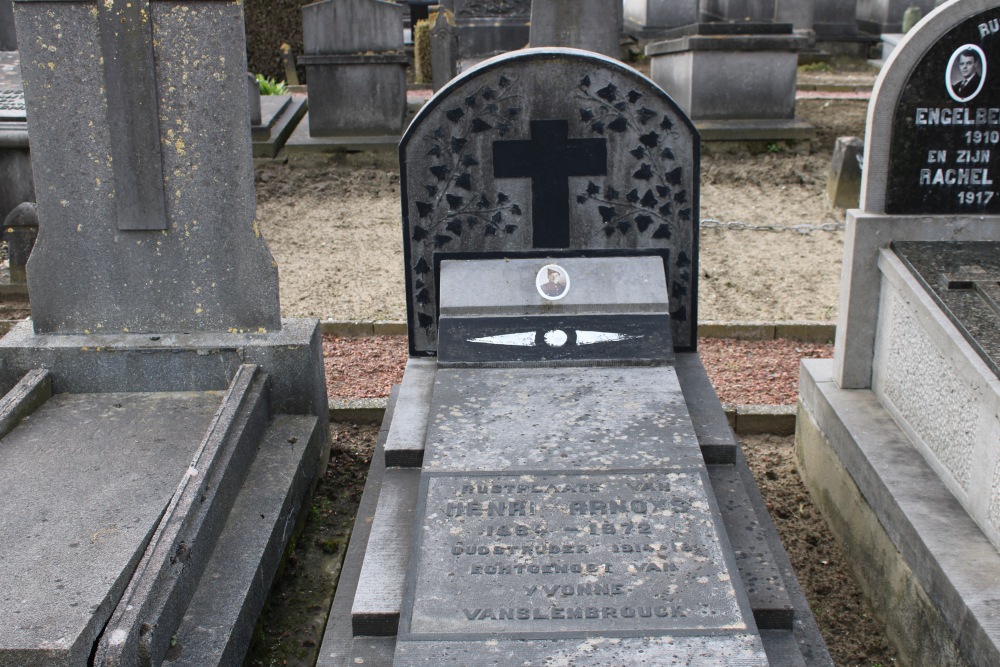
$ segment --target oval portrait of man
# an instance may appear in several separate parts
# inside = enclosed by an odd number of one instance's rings
[[[542,267],[536,275],[535,281],[537,290],[542,297],[548,300],[558,300],[566,296],[570,287],[570,279],[568,274],[565,269],[558,265],[553,264],[549,264]]]
[[[977,96],[983,88],[986,76],[986,61],[985,54],[981,48],[974,44],[967,44],[958,48],[952,55],[946,70],[946,82],[948,91],[951,98],[958,102],[968,102]]]

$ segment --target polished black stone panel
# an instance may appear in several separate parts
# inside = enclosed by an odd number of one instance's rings
[[[492,366],[540,365],[563,362],[578,364],[654,365],[670,363],[674,358],[669,314],[647,314],[566,316],[477,317],[445,318],[440,319],[438,361],[440,366],[464,366],[479,365]]]
[[[996,34],[1000,24],[1000,8],[994,8],[970,18],[944,34],[927,52],[912,72],[900,97],[893,119],[885,211],[894,214],[948,213],[955,214],[995,214],[1000,212],[1000,89],[996,82],[1000,72],[1000,38]]]
[[[1000,242],[893,242],[892,248],[938,304],[970,344],[999,378],[1000,376]]]

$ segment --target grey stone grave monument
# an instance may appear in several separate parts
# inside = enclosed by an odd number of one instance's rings
[[[327,443],[327,407],[318,321],[279,318],[277,268],[256,226],[242,2],[207,0],[188,2],[52,2],[20,0],[14,5],[20,43],[38,201],[39,235],[27,267],[33,320],[20,323],[0,341],[0,545],[0,665],[239,665]]]
[[[901,41],[877,80],[869,112],[860,207],[847,213],[844,264],[834,359],[802,361],[797,445],[804,478],[848,553],[877,613],[883,617],[903,660],[910,664],[1000,665],[1000,633],[995,622],[1000,576],[1000,358],[998,290],[1000,283],[1000,150],[1000,97],[994,84],[1000,74],[1000,4],[994,0],[955,0],[939,7]]]
[[[700,4],[702,21],[746,22],[769,22],[774,20],[775,14],[775,7],[779,0],[701,0]]]
[[[861,32],[858,27],[858,22],[856,17],[858,0],[817,0],[815,4],[813,22],[817,48],[832,55],[843,55],[860,58],[869,58],[871,49],[878,43],[878,36]]]
[[[18,204],[35,200],[30,154],[19,53],[14,42],[9,49],[0,49],[0,217],[6,217]],[[13,17],[5,18],[0,10],[0,41],[4,40],[2,29],[14,34]],[[0,8],[5,7],[4,3],[0,0]]]
[[[909,7],[917,7],[925,15],[942,3],[938,0],[857,0],[856,17],[859,28],[865,32],[876,35],[884,33],[902,33],[903,15]]]
[[[392,395],[321,651],[319,665],[635,665],[832,665],[696,351],[699,138],[689,119],[660,89],[636,71],[606,57],[574,49],[527,49],[483,62],[445,86],[419,113],[400,144],[410,356],[402,384]]]
[[[404,50],[402,26],[403,6],[383,0],[323,0],[302,7],[304,54],[297,63],[305,65],[309,111],[287,143],[288,153],[302,152],[358,150],[390,147],[396,144],[402,131],[406,104],[406,56]]]
[[[248,96],[254,157],[272,158],[277,155],[306,111],[306,99],[289,94],[275,95],[261,95],[259,85],[253,74],[248,74]]]
[[[457,66],[459,73],[489,57],[525,47],[529,41],[531,10],[532,0],[448,0],[454,11],[458,33],[458,55]]]
[[[646,45],[646,54],[651,58],[651,77],[673,97],[693,120],[706,141],[750,141],[760,143],[807,141],[815,135],[814,127],[795,117],[795,97],[799,51],[808,46],[809,38],[793,31],[792,25],[769,22],[719,22],[694,24],[663,33],[662,39]]]
[[[431,29],[430,35],[432,54],[432,85],[434,91],[440,90],[449,81],[457,75],[457,61],[458,53],[457,30],[452,12],[443,7],[439,7],[434,24]]]
[[[622,14],[623,8],[621,0],[535,0],[532,4],[529,43],[531,47],[555,46],[576,48],[595,52],[614,58],[621,57]]]
[[[650,39],[667,30],[696,23],[700,20],[700,0],[623,0],[623,20],[625,31],[641,39]]]

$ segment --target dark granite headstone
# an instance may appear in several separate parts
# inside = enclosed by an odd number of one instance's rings
[[[857,5],[857,0],[816,0],[813,17],[813,26],[818,40],[831,40],[856,37],[858,33],[857,23],[855,17]]]
[[[924,288],[988,366],[1000,379],[1000,242],[911,242],[893,242],[893,248]]]
[[[911,7],[916,7],[925,15],[941,4],[941,0],[856,0],[856,20],[858,25],[863,31],[877,35],[883,33],[901,33],[904,13]]]
[[[1000,214],[1000,88],[995,83],[1000,75],[1000,8],[994,8],[971,17],[944,34],[925,54],[913,70],[900,95],[893,118],[886,191],[885,212],[892,214]]]
[[[438,271],[440,260],[468,257],[529,257],[591,254],[660,255],[667,265],[674,344],[681,349],[694,348],[696,315],[698,135],[688,119],[654,83],[617,61],[570,49],[531,49],[488,61],[451,82],[422,109],[401,141],[405,257],[411,352],[430,355],[437,349]]]

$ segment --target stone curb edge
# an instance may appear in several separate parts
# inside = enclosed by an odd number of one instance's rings
[[[769,434],[774,435],[790,435],[795,433],[796,405],[744,405],[722,404],[731,428],[739,435]],[[330,401],[329,420],[338,422],[381,423],[388,402],[388,398],[364,398]]]
[[[698,325],[698,336],[706,338],[732,338],[744,340],[764,340],[787,339],[801,342],[820,343],[833,343],[836,326],[832,323],[808,321],[784,321],[780,322],[736,321],[734,322],[703,322]],[[378,335],[407,335],[407,326],[405,322],[387,321],[360,321],[324,320],[321,324],[321,330],[324,335],[332,335],[344,337],[358,337]]]

